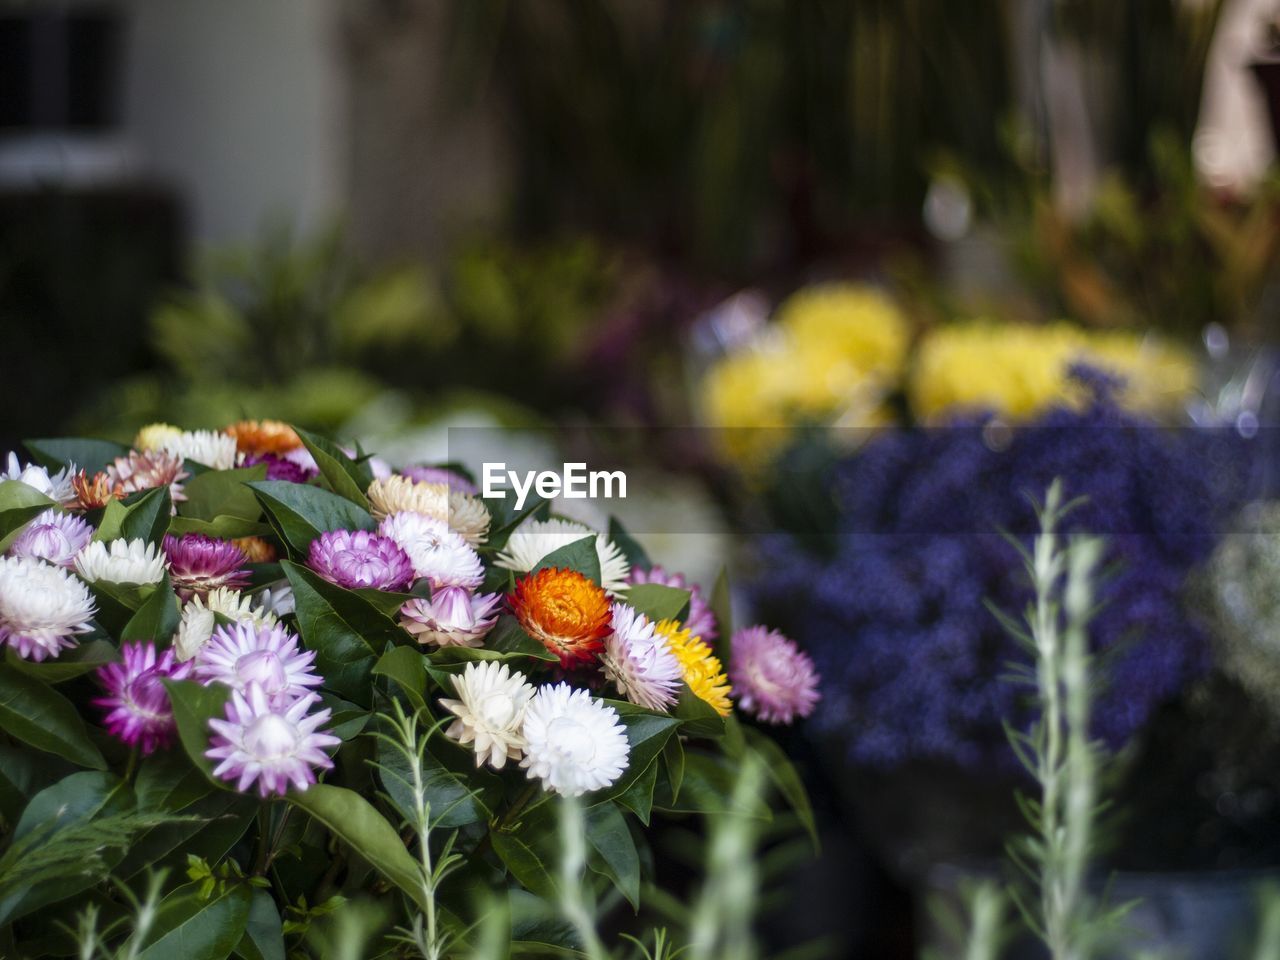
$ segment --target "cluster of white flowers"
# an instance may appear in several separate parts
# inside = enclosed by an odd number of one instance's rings
[[[583,689],[575,689],[564,682],[535,689],[523,674],[495,661],[468,663],[462,673],[451,677],[457,698],[440,701],[456,718],[445,733],[462,744],[474,744],[477,767],[486,763],[498,770],[509,760],[518,760],[530,778],[540,780],[546,789],[569,797],[611,786],[628,767],[630,747],[626,732],[616,711]]]

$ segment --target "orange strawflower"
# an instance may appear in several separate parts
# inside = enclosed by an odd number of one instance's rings
[[[278,556],[276,549],[271,543],[260,537],[253,536],[234,539],[231,542],[240,549],[245,556],[246,562],[253,563],[266,563],[275,561]]]
[[[302,447],[302,442],[292,427],[283,422],[275,420],[243,420],[226,427],[224,432],[236,438],[238,452],[255,455],[273,454],[278,456]]]
[[[564,668],[591,661],[603,647],[603,641],[611,629],[611,612],[608,598],[604,590],[582,574],[569,569],[544,568],[517,580],[511,600],[512,610],[524,630],[558,656]]]
[[[82,470],[71,478],[72,489],[76,496],[76,502],[72,505],[73,509],[88,511],[103,508],[113,499],[123,499],[125,491],[114,484],[106,473],[100,472],[90,476]]]

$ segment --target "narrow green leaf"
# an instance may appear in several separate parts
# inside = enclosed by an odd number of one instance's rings
[[[329,440],[299,428],[293,427],[315,460],[324,481],[334,493],[352,502],[365,511],[370,509],[365,493],[373,479],[372,472],[367,463],[354,461],[336,444]]]
[[[446,646],[432,652],[429,657],[433,664],[442,665],[488,660],[517,661],[532,659],[550,662],[558,659],[545,646],[532,638],[521,628],[517,619],[509,614],[502,614],[493,630],[487,636],[482,647],[474,648]]]
[[[178,628],[181,618],[179,602],[166,573],[164,578],[144,601],[120,633],[120,641],[153,641],[163,646]]]
[[[380,657],[372,669],[373,675],[384,676],[395,682],[405,694],[416,709],[424,709],[427,679],[424,657],[420,650],[407,646],[400,646],[389,650]]]
[[[708,738],[719,738],[725,734],[725,719],[710,705],[694,694],[687,684],[682,684],[681,694],[674,713],[683,723],[683,733],[689,736]]]
[[[616,802],[632,811],[644,825],[649,826],[659,764],[654,761],[647,765],[642,773],[632,781],[627,789],[616,797]],[[679,741],[674,737],[668,740],[668,746]]]
[[[228,885],[217,890],[207,899],[201,897],[198,882],[181,886],[163,899],[158,909],[154,924],[144,941],[137,960],[170,960],[180,957],[184,960],[225,960],[241,941],[245,933],[254,890],[246,884]]]
[[[634,841],[625,819],[614,803],[602,803],[585,810],[587,840],[599,856],[599,861],[593,864],[602,874],[610,879],[635,910],[639,910],[640,864]]]
[[[423,909],[426,905],[421,886],[419,866],[407,850],[395,829],[367,800],[352,790],[321,783],[301,792],[291,791],[287,796],[287,800],[323,824],[384,876],[412,898]]]
[[[100,638],[89,640],[63,652],[55,659],[38,662],[23,659],[11,648],[7,648],[5,659],[8,666],[20,673],[25,674],[47,684],[56,684],[83,675],[118,659],[117,648],[108,641]]]
[[[132,540],[139,539],[152,544],[159,544],[168,528],[171,518],[171,501],[168,486],[151,489],[125,501],[113,500],[107,505],[98,528],[94,535],[95,540],[107,542],[118,539]]]
[[[589,795],[588,803],[597,803],[613,799],[627,792],[635,780],[645,773],[647,767],[655,761],[668,739],[681,724],[678,719],[649,711],[621,701],[606,700],[607,704],[616,710],[625,728],[629,743],[629,753],[628,766],[619,780],[605,790]]]
[[[217,539],[236,539],[253,536],[262,537],[269,537],[275,532],[269,523],[256,522],[233,516],[219,515],[210,520],[200,520],[178,515],[170,520],[169,532],[176,536],[192,533],[201,534]]]
[[[813,811],[806,789],[797,771],[779,745],[773,739],[753,728],[744,725],[743,730],[751,747],[764,758],[766,772],[804,827],[812,842],[815,854],[820,853],[820,842]]]
[[[54,754],[80,766],[104,771],[107,765],[100,752],[91,740],[80,716],[70,701],[42,682],[7,666],[0,666],[0,727],[10,735],[38,749]]]
[[[494,830],[490,835],[494,851],[506,866],[513,877],[526,889],[536,895],[553,901],[556,896],[556,885],[552,875],[543,861],[527,842],[515,833]]]
[[[286,956],[281,918],[273,898],[266,890],[254,890],[244,935],[236,949],[236,955],[246,960],[285,960]]]
[[[731,590],[727,569],[722,568],[715,582],[709,598],[709,605],[716,621],[719,640],[716,644],[717,654],[727,670],[730,658],[729,639],[733,633],[734,627],[732,617]]]
[[[373,530],[377,526],[368,511],[338,495],[315,486],[279,481],[256,481],[249,484],[264,509],[273,528],[296,557],[306,557],[311,542],[323,532],[342,529],[357,530]]]

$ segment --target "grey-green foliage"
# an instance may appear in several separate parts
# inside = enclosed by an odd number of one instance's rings
[[[1209,612],[1219,665],[1280,719],[1280,503],[1265,503],[1249,508],[1247,529],[1223,537],[1206,569],[1199,591],[1203,601],[1199,606]]]

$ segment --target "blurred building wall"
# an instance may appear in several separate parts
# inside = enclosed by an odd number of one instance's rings
[[[129,17],[124,118],[125,132],[139,153],[142,167],[179,187],[186,199],[192,238],[198,245],[238,243],[254,238],[269,217],[279,217],[304,228],[316,225],[340,208],[345,163],[343,98],[335,35],[337,0],[124,0],[122,5]]]

